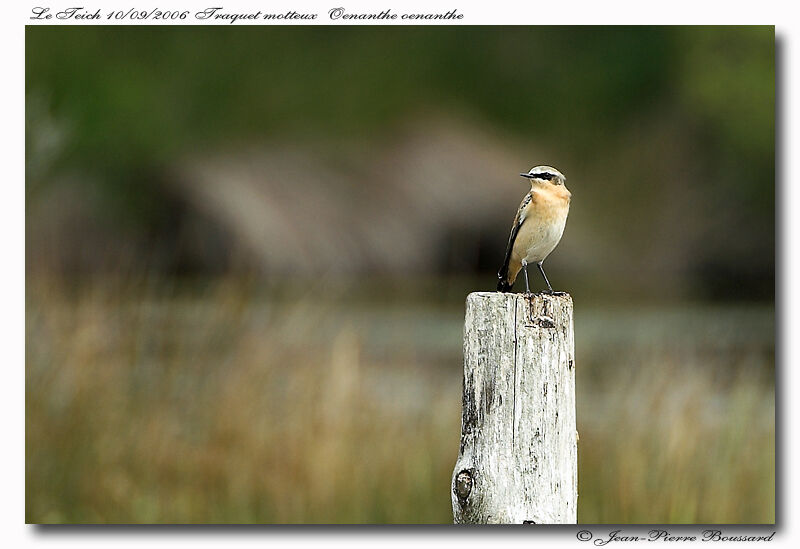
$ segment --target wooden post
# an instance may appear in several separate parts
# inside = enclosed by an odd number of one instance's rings
[[[577,447],[573,320],[572,297],[537,294],[527,297],[522,294],[480,292],[467,297],[464,336],[464,365],[461,444],[452,480],[451,493],[455,523],[523,523],[548,524],[577,522]]]

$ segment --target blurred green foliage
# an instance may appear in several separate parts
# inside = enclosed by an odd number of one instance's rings
[[[602,155],[615,141],[608,137],[652,112],[665,110],[691,118],[712,158],[746,158],[747,171],[730,171],[717,164],[713,174],[727,178],[763,212],[771,210],[774,196],[749,183],[750,176],[774,180],[774,27],[147,27],[36,27],[26,31],[26,93],[43,95],[49,109],[68,124],[72,137],[59,162],[99,174],[101,184],[119,187],[132,180],[147,180],[149,169],[197,147],[277,135],[376,136],[415,112],[444,108],[479,117],[519,134],[542,140],[557,140],[578,159]]]

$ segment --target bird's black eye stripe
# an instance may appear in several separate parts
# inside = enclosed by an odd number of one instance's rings
[[[534,174],[533,177],[538,179],[551,180],[557,177],[553,174],[549,172],[544,172],[542,173]]]

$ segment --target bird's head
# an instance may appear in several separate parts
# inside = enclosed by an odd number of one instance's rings
[[[565,185],[566,179],[564,175],[556,169],[549,166],[539,166],[532,168],[528,173],[520,173],[520,176],[530,179],[532,185],[536,185],[547,186],[552,185],[561,186]]]

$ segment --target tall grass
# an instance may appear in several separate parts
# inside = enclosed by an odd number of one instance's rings
[[[71,287],[58,280],[28,280],[26,326],[26,518],[28,522],[331,523],[451,523],[449,481],[459,444],[462,304],[353,301],[349,295],[295,294],[290,298],[225,280],[187,290],[159,285],[115,285],[100,283]],[[774,522],[774,347],[771,308],[692,308],[680,307],[641,310],[579,309],[576,319],[579,445],[579,520],[583,522]]]
[[[775,521],[774,412],[774,338],[771,309],[735,308],[700,309],[688,307],[680,311],[639,311],[602,320],[607,314],[591,315],[583,321],[587,332],[604,325],[604,332],[628,330],[640,342],[621,348],[621,340],[607,346],[595,340],[594,351],[584,348],[584,373],[578,384],[580,521],[591,523],[771,523]]]

